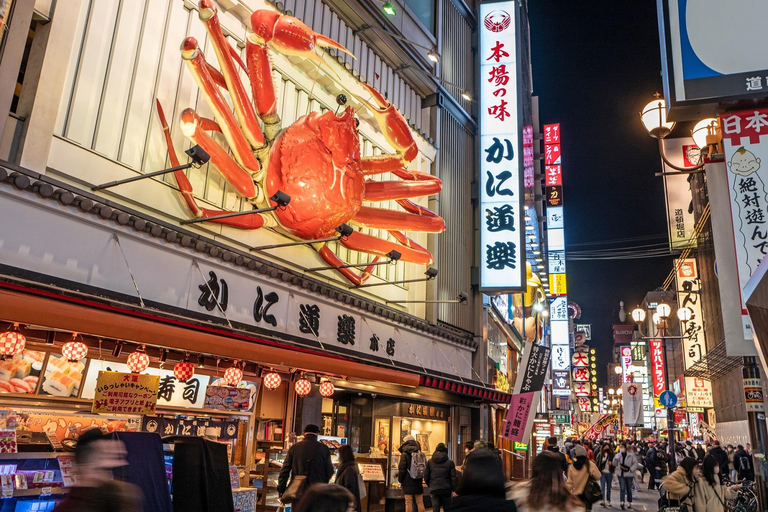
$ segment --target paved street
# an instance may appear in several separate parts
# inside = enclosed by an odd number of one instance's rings
[[[648,475],[646,475],[644,482],[640,482],[640,492],[633,492],[633,506],[632,510],[645,511],[650,511],[654,512],[658,510],[658,499],[659,495],[657,490],[649,491],[647,487],[648,485]],[[599,512],[613,510],[620,510],[620,503],[619,499],[620,493],[617,480],[614,478],[611,494],[611,507],[603,507],[598,503],[593,506],[593,511]]]

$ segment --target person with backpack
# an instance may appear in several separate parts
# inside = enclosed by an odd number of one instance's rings
[[[444,443],[439,443],[435,449],[431,459],[427,463],[424,478],[424,483],[429,487],[432,503],[432,508],[433,512],[439,512],[442,510],[446,512],[451,512],[451,502],[452,494],[458,486],[458,475],[455,464],[448,456],[448,449]]]
[[[616,468],[615,473],[619,480],[620,492],[620,508],[625,510],[625,503],[628,503],[627,508],[632,510],[632,504],[633,498],[632,493],[635,474],[638,467],[639,463],[632,447],[628,448],[626,444],[622,444],[618,454],[614,456],[613,464]]]
[[[739,480],[754,480],[754,475],[751,458],[742,445],[738,445],[737,450],[734,455],[734,465],[737,471]]]
[[[610,506],[611,493],[611,489],[615,467],[613,464],[614,453],[610,450],[610,446],[605,442],[596,459],[596,465],[601,472],[601,490],[603,495],[601,505],[604,506]]]
[[[399,448],[401,455],[398,467],[398,480],[400,483],[404,494],[405,502],[405,512],[414,512],[414,502],[418,512],[425,512],[425,508],[423,498],[423,479],[425,474],[427,462],[425,455],[422,453],[418,444],[413,436],[409,435],[404,438],[404,442]]]
[[[320,430],[318,426],[313,424],[308,424],[304,430],[304,439],[290,448],[279,473],[277,490],[282,500],[286,503],[293,503],[298,501],[305,490],[310,486],[316,483],[327,484],[333,475],[334,471],[329,448],[324,444],[318,441],[318,437]]]
[[[338,450],[338,455],[339,465],[334,483],[345,488],[354,496],[355,502],[354,512],[362,512],[361,503],[361,498],[365,496],[360,492],[365,490],[364,484],[361,480],[354,454],[351,445],[347,444],[341,446]],[[361,490],[361,483],[363,487]]]
[[[648,490],[653,490],[657,488],[660,482],[661,477],[660,473],[659,462],[657,455],[657,448],[654,442],[650,447],[646,454],[645,460],[646,466],[649,472],[649,479]]]

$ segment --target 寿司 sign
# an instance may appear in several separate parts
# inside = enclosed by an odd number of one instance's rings
[[[479,111],[481,151],[481,237],[481,289],[494,292],[509,291],[525,291],[526,285],[524,202],[521,150],[521,132],[519,127],[516,25],[517,3],[513,1],[482,3],[480,9],[481,24],[479,45],[480,59]]]

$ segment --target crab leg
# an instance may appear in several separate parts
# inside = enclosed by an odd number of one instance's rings
[[[210,38],[221,68],[221,72],[226,82],[229,93],[232,100],[241,126],[246,137],[254,149],[262,148],[265,144],[264,135],[261,131],[251,102],[240,79],[237,69],[231,55],[231,47],[222,33],[216,6],[212,0],[199,0],[199,17],[205,26]]]
[[[197,84],[205,97],[217,120],[237,162],[249,172],[257,177],[260,175],[260,166],[253,153],[250,145],[244,136],[232,112],[208,71],[203,55],[195,38],[187,37],[181,45],[181,54]]]
[[[388,232],[401,244],[404,246],[412,249],[431,259],[432,259],[431,253],[425,248],[408,237],[400,231],[389,230]]]
[[[266,135],[269,140],[273,140],[281,128],[279,115],[277,113],[277,101],[273,81],[271,65],[266,44],[255,43],[247,37],[246,42],[246,50],[247,72],[250,80],[258,114],[264,123]]]
[[[393,250],[400,252],[402,261],[420,264],[431,264],[433,259],[430,253],[425,251],[420,247],[418,248],[406,246],[388,241],[371,235],[367,235],[357,231],[345,239],[340,239],[340,243],[350,249],[380,256],[385,256]]]
[[[343,268],[335,269],[339,272],[351,282],[358,286],[366,282],[372,273],[376,265],[368,265],[359,275],[349,268]],[[338,267],[347,264],[341,259],[324,243],[318,252],[325,262],[332,267]],[[378,255],[371,263],[375,263],[379,261]]]
[[[396,199],[404,199],[412,197],[425,196],[439,193],[442,188],[442,183],[440,179],[429,174],[417,172],[408,172],[402,171],[394,174],[408,181],[367,181],[365,184],[365,192],[364,201],[380,201]]]
[[[402,229],[410,231],[426,232],[431,233],[439,233],[445,231],[445,224],[442,218],[438,216],[430,216],[385,209],[362,206],[352,221],[366,227],[379,229],[394,230]]]
[[[229,212],[222,210],[218,210],[205,208],[198,205],[193,195],[193,189],[191,184],[184,171],[175,171],[173,174],[182,195],[188,207],[194,216],[200,218],[206,218],[213,217]],[[262,227],[265,222],[265,218],[258,214],[244,216],[224,219],[220,219],[211,221],[243,229],[256,229]],[[169,159],[173,167],[178,167],[180,163],[171,139],[169,128],[160,102],[156,99],[156,104],[160,120],[163,130],[169,154]],[[213,121],[202,118],[201,121],[209,121],[214,125]]]
[[[242,169],[232,157],[203,129],[200,118],[193,109],[188,108],[182,112],[180,124],[183,134],[194,143],[199,145],[210,155],[211,161],[227,182],[242,196],[249,199],[256,197],[257,193],[256,185],[250,175]]]

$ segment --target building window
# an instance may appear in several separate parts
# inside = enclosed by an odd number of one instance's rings
[[[435,30],[434,20],[435,18],[435,4],[434,0],[405,0],[405,3],[421,23],[433,34]]]

